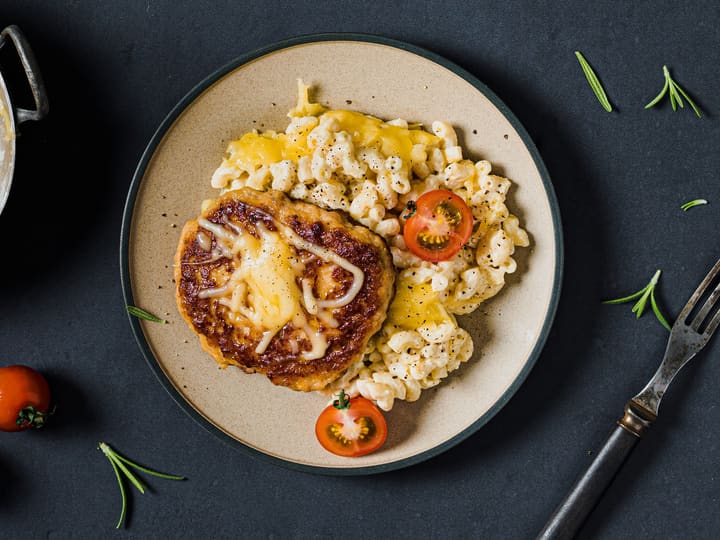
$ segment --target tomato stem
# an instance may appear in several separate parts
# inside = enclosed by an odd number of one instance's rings
[[[38,429],[44,426],[48,417],[54,412],[54,410],[47,413],[38,410],[31,406],[27,406],[18,412],[18,417],[15,423],[23,429],[30,428]]]
[[[344,390],[341,389],[339,394],[338,399],[333,401],[333,406],[337,409],[342,411],[349,409],[350,405],[350,398],[345,394]]]
[[[413,200],[409,200],[406,204],[406,210],[409,212],[402,217],[407,220],[415,214],[417,210],[417,205],[415,201]]]

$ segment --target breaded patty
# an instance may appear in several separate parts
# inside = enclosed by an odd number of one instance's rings
[[[395,273],[389,251],[383,239],[366,228],[352,223],[341,213],[294,201],[277,191],[260,192],[247,187],[224,194],[205,206],[201,215],[184,226],[175,257],[176,297],[180,313],[199,338],[202,346],[222,366],[234,365],[249,373],[263,373],[275,384],[303,391],[319,390],[325,387],[362,356],[369,339],[382,326],[393,291]]]

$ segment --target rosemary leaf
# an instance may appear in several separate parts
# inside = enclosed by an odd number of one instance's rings
[[[666,80],[662,90],[661,91],[654,99],[645,106],[645,110],[652,107],[658,103],[665,95],[668,91],[669,85],[668,81]]]
[[[575,51],[576,56],[588,82],[600,103],[607,112],[612,112],[612,107],[606,93],[594,71],[584,57],[579,51]]]
[[[625,303],[640,297],[645,293],[645,288],[633,294],[620,298],[609,300],[601,302],[604,304],[618,304]]]
[[[126,467],[124,463],[117,458],[115,454],[111,452],[108,456],[120,469],[131,482],[139,490],[142,495],[145,491],[145,485]]]
[[[155,322],[166,324],[167,321],[156,316],[142,309],[135,306],[125,306],[128,313],[138,318],[150,321]]]
[[[701,111],[700,113],[699,109],[693,101],[688,95],[681,87],[676,84],[675,85],[675,86],[678,92],[684,96],[698,117],[701,118],[702,116]]]
[[[182,476],[172,475],[159,472],[142,466],[134,462],[114,451],[113,452],[114,457],[120,460],[130,466],[138,470],[154,476],[166,479],[175,480],[185,480],[186,478]]]
[[[651,305],[653,311],[657,318],[669,332],[672,329],[670,325],[662,314],[657,304],[654,293],[654,288],[653,288],[650,295]]]
[[[686,211],[696,206],[708,204],[708,201],[704,199],[695,199],[687,202],[681,205],[681,210]]]
[[[637,318],[640,318],[644,311],[646,306],[647,301],[653,290],[649,285],[644,290],[643,294],[638,301],[632,308],[631,312],[635,313]]]
[[[684,104],[680,95],[677,91],[678,89],[677,85],[673,82],[672,85],[674,96],[679,108],[683,108]]]
[[[118,468],[112,459],[106,454],[106,456],[110,462],[114,471],[120,490],[122,502],[120,517],[116,525],[116,529],[121,527],[125,517],[127,502],[127,498],[124,485],[121,477]]]

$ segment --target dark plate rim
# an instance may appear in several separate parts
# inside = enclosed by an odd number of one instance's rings
[[[208,76],[187,93],[168,114],[153,135],[140,160],[133,177],[124,207],[120,239],[120,274],[125,305],[134,305],[129,268],[129,245],[131,224],[137,195],[146,169],[163,137],[182,112],[204,91],[221,78],[237,68],[272,52],[300,45],[318,42],[341,41],[372,43],[393,47],[425,58],[448,69],[472,85],[493,103],[518,133],[529,152],[540,174],[549,202],[556,246],[555,273],[550,301],[540,334],[525,365],[508,389],[488,411],[468,427],[450,439],[430,449],[410,457],[378,465],[357,467],[322,467],[298,463],[267,454],[244,444],[221,430],[192,407],[166,377],[148,344],[138,319],[128,315],[133,334],[147,363],[161,384],[179,406],[200,425],[229,445],[252,457],[299,471],[340,476],[377,474],[415,465],[438,455],[459,444],[477,431],[502,409],[526,379],[537,360],[546,341],[557,310],[562,280],[564,252],[559,206],[548,172],[535,145],[524,127],[508,107],[479,79],[456,64],[426,49],[398,40],[377,35],[356,33],[322,33],[303,35],[273,43],[238,57]]]

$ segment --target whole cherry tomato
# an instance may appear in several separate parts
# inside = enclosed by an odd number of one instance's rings
[[[378,449],[385,442],[387,435],[387,425],[383,415],[375,404],[366,398],[360,397],[349,398],[341,390],[339,398],[323,410],[318,419],[315,428],[317,439],[326,450],[337,455],[348,457],[355,457],[365,455]]]
[[[473,224],[473,217],[470,209],[460,196],[448,190],[438,189],[423,193],[414,204],[408,204],[408,209],[415,212],[408,217],[404,227],[403,234],[406,245],[410,251],[422,259],[432,262],[437,262],[449,259],[455,255],[468,240],[472,232]]]
[[[19,365],[14,365],[0,368],[0,430],[10,432],[19,431],[31,428],[39,428],[44,425],[49,413],[50,403],[50,392],[48,384],[42,375],[30,367]]]

